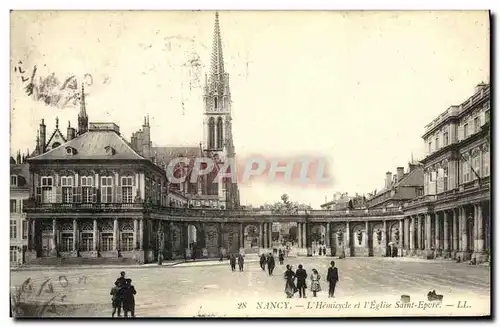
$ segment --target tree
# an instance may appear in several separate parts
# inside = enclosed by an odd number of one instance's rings
[[[286,193],[281,196],[281,202],[277,202],[272,205],[271,210],[272,212],[277,213],[295,213],[299,210],[312,210],[311,206],[303,204],[296,202],[290,202],[289,197]]]

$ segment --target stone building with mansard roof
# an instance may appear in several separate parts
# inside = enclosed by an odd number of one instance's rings
[[[491,227],[490,148],[491,144],[490,129],[490,84],[479,83],[473,95],[459,105],[452,105],[426,126],[423,138],[427,152],[426,157],[422,160],[424,195],[406,203],[404,209],[406,218],[405,225],[411,236],[408,240],[410,255],[419,254],[428,257],[458,258],[465,260],[486,261],[491,249]]]
[[[166,257],[183,256],[180,241],[182,235],[197,233],[186,226],[171,227],[168,235],[164,235],[167,222],[151,217],[167,207],[190,207],[226,209],[239,207],[239,195],[237,186],[230,183],[213,183],[209,177],[201,178],[195,183],[189,183],[192,166],[181,167],[187,175],[186,183],[170,184],[166,177],[166,167],[171,160],[180,156],[191,158],[206,156],[217,159],[221,166],[225,158],[235,157],[232,141],[228,74],[224,72],[219,21],[216,13],[214,35],[214,45],[211,68],[204,94],[206,139],[197,147],[154,147],[150,135],[149,117],[145,117],[143,127],[131,136],[130,143],[121,135],[119,126],[111,122],[89,122],[83,86],[81,92],[77,128],[73,128],[69,122],[65,135],[60,131],[58,118],[53,131],[47,141],[47,127],[42,119],[37,135],[35,149],[27,159],[31,181],[30,204],[25,208],[29,229],[26,257],[28,263],[53,263],[66,260],[77,262],[93,261],[148,262],[157,258],[161,247]],[[213,248],[214,256],[220,250]],[[217,126],[211,123],[216,118]]]

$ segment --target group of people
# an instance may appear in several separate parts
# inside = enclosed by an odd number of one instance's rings
[[[232,271],[236,271],[236,258],[234,254],[230,254],[230,258],[229,258],[231,269]],[[237,260],[239,268],[239,271],[242,272],[244,267],[244,259],[241,253],[238,256]]]
[[[322,246],[324,247],[319,247],[318,250],[318,255],[322,256],[326,256],[326,246]],[[314,256],[316,253],[315,254],[316,250],[316,249],[314,249],[313,254]]]
[[[287,270],[284,274],[285,284],[285,293],[288,298],[292,298],[296,292],[299,292],[299,298],[306,298],[306,291],[307,285],[306,281],[308,276],[306,270],[304,270],[302,265],[299,265],[297,270],[294,272],[291,265],[286,265]],[[339,279],[338,270],[335,266],[335,262],[331,260],[331,267],[329,267],[327,274],[326,279],[329,284],[329,297],[334,297],[335,287]],[[313,293],[313,297],[317,297],[317,293],[321,291],[320,281],[321,277],[316,269],[312,269],[312,275],[310,276],[311,282],[311,290]],[[295,279],[297,282],[295,285]]]
[[[273,255],[271,254],[273,253],[269,253],[267,257],[266,256],[265,254],[262,254],[260,258],[260,266],[263,271],[265,271],[266,265],[267,265],[269,275],[271,276],[273,273],[275,266],[275,260]]]
[[[122,271],[119,278],[115,282],[115,286],[111,289],[110,294],[112,297],[112,306],[113,308],[112,317],[114,317],[116,313],[120,318],[122,308],[125,318],[130,313],[131,317],[135,317],[135,298],[136,292],[135,287],[131,284],[132,280],[129,278],[125,278],[125,272]]]

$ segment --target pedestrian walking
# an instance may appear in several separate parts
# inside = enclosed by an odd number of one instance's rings
[[[240,273],[242,270],[243,272],[244,263],[244,259],[241,253],[240,253],[238,257],[238,263]]]
[[[112,297],[112,306],[113,310],[112,313],[112,317],[114,317],[116,313],[118,317],[121,317],[121,312],[122,304],[121,297],[122,299],[121,292],[121,288],[118,280],[116,281],[115,282],[115,286],[111,288],[110,294]]]
[[[123,297],[122,296],[123,306],[124,316],[127,317],[129,312],[131,317],[135,317],[135,298],[136,292],[135,287],[131,284],[132,280],[130,279],[126,279],[126,283],[123,289],[122,293]]]
[[[295,278],[295,274],[292,269],[291,265],[287,265],[286,268],[287,269],[284,274],[284,279],[286,280],[285,285],[285,292],[287,296],[287,298],[292,298],[297,291],[297,289],[294,282]]]
[[[265,254],[262,254],[260,258],[260,266],[263,271],[265,271],[265,268],[267,260]]]
[[[283,251],[280,250],[279,255],[279,259],[280,265],[283,265],[284,261],[284,255]]]
[[[236,270],[236,259],[234,255],[232,254],[231,254],[229,259],[230,263],[231,269],[233,272]]]
[[[335,262],[333,261],[331,261],[331,266],[328,270],[327,276],[327,280],[329,283],[329,297],[334,297],[334,295],[336,284],[337,283],[339,279],[338,270],[335,266]]]
[[[307,272],[304,270],[302,265],[300,264],[297,269],[295,273],[295,276],[297,280],[297,286],[299,293],[299,297],[302,298],[306,298],[306,294],[305,291],[307,287],[306,281],[307,277]]]
[[[320,276],[317,270],[316,269],[312,269],[311,282],[311,290],[313,293],[313,297],[317,297],[317,292],[319,292],[321,291],[320,280]]]
[[[270,276],[273,274],[273,271],[275,267],[275,260],[272,254],[273,253],[269,253],[268,259],[267,260],[268,272]]]

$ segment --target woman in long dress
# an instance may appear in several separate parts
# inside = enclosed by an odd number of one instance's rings
[[[295,275],[290,265],[286,265],[287,270],[284,274],[284,278],[286,281],[285,288],[285,292],[287,296],[287,298],[292,298],[297,290],[297,289],[294,283]]]
[[[321,291],[320,282],[320,276],[317,270],[313,268],[312,272],[313,272],[311,276],[311,290],[313,293],[313,297],[315,297],[317,296],[317,292],[319,292]]]

